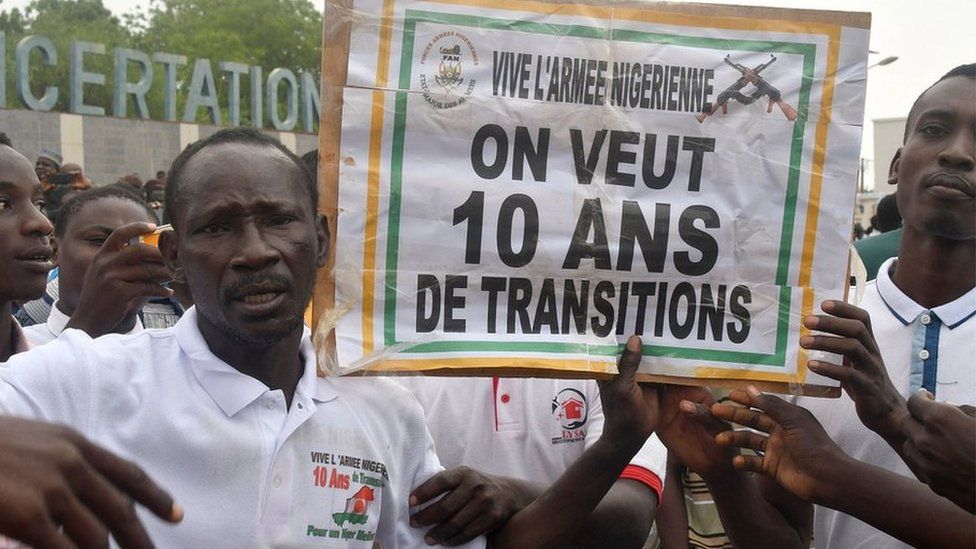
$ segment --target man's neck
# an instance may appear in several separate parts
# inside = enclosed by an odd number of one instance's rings
[[[298,383],[304,371],[304,366],[300,350],[301,339],[303,334],[302,329],[297,329],[287,336],[275,342],[259,345],[250,345],[228,335],[209,322],[203,315],[198,313],[197,318],[198,327],[211,352],[219,358],[237,370],[262,382],[272,390],[282,390],[289,408]]]
[[[12,339],[12,326],[13,320],[12,313],[12,304],[8,301],[0,301],[0,362],[5,362],[13,355],[14,347],[14,343]]]
[[[898,260],[891,278],[897,287],[915,302],[928,309],[952,302],[976,287],[976,240],[952,240],[922,233],[907,225],[902,232]]]

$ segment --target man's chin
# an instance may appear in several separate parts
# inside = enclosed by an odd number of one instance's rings
[[[966,220],[960,219],[956,216],[946,213],[942,213],[942,215],[935,216],[927,220],[924,225],[927,233],[948,240],[966,241],[976,239],[976,231],[974,231],[971,220]]]
[[[301,333],[303,323],[301,318],[280,322],[267,322],[256,325],[249,323],[245,326],[229,326],[231,336],[242,345],[249,347],[267,347],[275,344],[297,333]]]

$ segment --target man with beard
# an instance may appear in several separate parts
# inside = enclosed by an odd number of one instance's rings
[[[186,512],[181,524],[174,527],[140,510],[139,520],[127,521],[128,529],[111,531],[121,545],[145,546],[147,532],[156,544],[166,547],[251,547],[256,546],[411,547],[424,545],[424,530],[409,527],[409,492],[440,469],[419,403],[386,379],[317,377],[315,353],[301,317],[311,296],[317,267],[325,263],[329,246],[326,219],[316,214],[317,192],[311,175],[302,162],[278,142],[250,128],[224,130],[185,149],[169,170],[166,200],[174,230],[163,234],[159,246],[174,278],[189,285],[195,304],[172,329],[91,339],[81,331],[69,329],[56,341],[14,358],[0,372],[0,407],[7,413],[64,424],[141,466],[176,496]],[[619,365],[623,374],[603,386],[607,423],[605,434],[573,474],[501,530],[511,546],[523,546],[520,540],[547,539],[526,534],[548,519],[546,533],[556,537],[593,508],[656,425],[656,392],[638,389],[633,376],[640,358],[639,338],[633,338]],[[110,508],[84,488],[73,491],[78,497],[33,507],[20,522],[37,530],[60,525],[79,545],[104,544]],[[184,514],[158,493],[147,505],[158,516],[177,521]],[[46,502],[28,487],[12,501]],[[17,537],[24,532],[9,528],[0,532]],[[0,464],[8,456],[0,443]],[[0,509],[0,528],[7,518]]]

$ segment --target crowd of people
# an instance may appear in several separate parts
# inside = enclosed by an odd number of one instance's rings
[[[897,252],[882,263],[859,304],[824,301],[821,313],[805,318],[801,347],[843,356],[842,365],[810,360],[809,370],[838,381],[845,394],[839,399],[770,395],[751,387],[721,396],[705,388],[636,383],[642,341],[632,335],[618,361],[618,374],[608,381],[479,378],[319,378],[304,312],[329,249],[328,222],[317,211],[316,152],[299,158],[276,140],[250,128],[225,129],[184,149],[166,172],[143,185],[135,175],[95,187],[79,167],[46,150],[33,164],[0,132],[0,498],[0,535],[37,547],[106,547],[110,538],[122,547],[378,546],[643,547],[654,524],[662,547],[972,547],[976,542],[976,214],[976,64],[956,67],[919,96],[908,115],[904,143],[890,165],[902,224]],[[717,517],[703,536],[685,503],[705,495]],[[140,239],[170,223],[155,245]],[[695,475],[696,497],[687,494],[689,474]]]

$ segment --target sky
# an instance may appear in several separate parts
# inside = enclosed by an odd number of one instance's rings
[[[880,53],[870,55],[871,64],[889,56],[898,56],[898,60],[891,64],[869,69],[865,110],[865,126],[862,156],[871,160],[873,152],[872,120],[904,117],[918,94],[951,68],[961,64],[976,62],[976,32],[972,31],[976,15],[976,2],[969,0],[745,0],[734,2],[707,0],[698,1],[716,4],[740,4],[779,7],[852,11],[866,11],[872,14],[870,48]],[[135,8],[148,6],[148,0],[103,0],[104,4],[117,15]],[[0,5],[3,9],[26,6],[30,0],[1,0]]]

